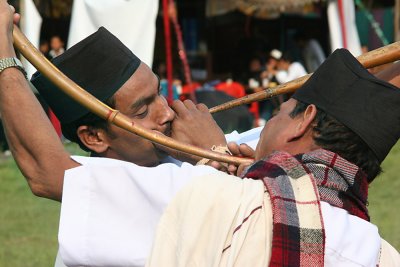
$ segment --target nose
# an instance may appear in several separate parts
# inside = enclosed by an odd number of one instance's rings
[[[163,125],[172,122],[175,116],[175,115],[174,111],[170,108],[166,100],[163,96],[160,95],[157,100],[158,104],[157,121],[159,125]]]

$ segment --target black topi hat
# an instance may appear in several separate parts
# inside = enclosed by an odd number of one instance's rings
[[[140,65],[140,59],[133,54],[123,43],[102,26],[98,31],[86,38],[69,49],[59,56],[53,59],[52,63],[58,68],[67,76],[88,92],[103,102],[110,97],[130,78]],[[56,87],[56,86],[40,73],[36,72],[32,77],[31,81],[62,123],[70,123],[89,113],[89,110],[82,106]]]
[[[367,71],[350,52],[344,49],[338,49],[323,63],[303,86],[294,93],[293,98],[308,104],[314,104],[356,133],[370,148],[375,154],[378,160],[382,162],[400,137],[400,90],[395,86],[379,79],[378,79]]]

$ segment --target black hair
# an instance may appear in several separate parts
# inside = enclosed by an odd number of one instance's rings
[[[294,62],[293,56],[291,52],[289,51],[285,51],[282,56],[281,59],[282,60],[286,61],[291,63]]]
[[[49,42],[45,39],[41,39],[39,43],[40,45],[40,46],[45,44],[49,45]]]
[[[88,152],[93,152],[82,143],[77,133],[78,128],[83,125],[87,126],[93,129],[102,129],[108,131],[109,125],[107,121],[94,114],[90,112],[74,121],[69,123],[61,123],[62,132],[65,138],[69,139],[69,140],[78,144],[80,148]],[[115,108],[115,99],[114,95],[103,102],[112,108]]]
[[[322,110],[317,108],[317,113],[315,119],[314,118],[315,125],[313,129],[315,134],[313,138],[316,144],[322,148],[338,154],[338,155],[361,168],[367,175],[368,183],[372,182],[382,171],[379,160],[374,153],[364,141],[360,137],[347,127]],[[305,111],[308,105],[298,100],[295,108],[291,111],[290,116],[293,118]]]

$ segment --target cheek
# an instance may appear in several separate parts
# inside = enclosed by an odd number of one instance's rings
[[[261,159],[262,157],[261,150],[263,146],[262,141],[261,139],[260,139],[256,147],[255,154],[255,160],[257,161]]]
[[[148,130],[156,130],[157,128],[157,117],[155,112],[149,112],[146,118],[140,119],[142,120],[137,120],[137,122],[136,123]]]
[[[267,126],[267,124],[263,129],[260,135],[260,138],[258,143],[256,147],[255,155],[255,159],[258,160],[263,157],[263,150],[264,152],[266,148],[266,144],[268,143],[268,137],[267,133],[269,133]]]
[[[124,152],[127,157],[130,158],[132,162],[137,163],[141,162],[141,160],[146,160],[146,158],[151,157],[151,156],[155,150],[153,144],[148,140],[132,133],[127,132],[125,135],[121,136],[118,145],[119,149]],[[134,160],[131,159],[133,158]]]
[[[129,145],[130,144],[134,144],[138,143],[138,141],[142,139],[142,138],[133,133],[130,132],[124,129],[120,128],[116,126],[113,126],[112,132],[114,141],[115,143],[119,144],[119,146]]]
[[[274,150],[276,150],[278,146],[279,148],[280,138],[280,128],[279,130],[280,123],[278,118],[274,117],[269,121],[267,123],[262,131],[260,135],[260,139],[257,145],[256,150],[256,159],[260,159],[265,157],[266,156]]]

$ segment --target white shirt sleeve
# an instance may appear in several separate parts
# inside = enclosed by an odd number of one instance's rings
[[[362,266],[377,266],[379,255],[381,240],[376,226],[367,221],[355,216],[349,214],[346,210],[332,206],[325,202],[321,201],[321,209],[323,217],[326,238],[325,243],[325,247],[324,266],[330,267],[341,266],[351,267]]]
[[[207,166],[199,166],[195,167],[184,162],[181,167],[168,163],[152,168],[141,167],[127,162],[103,158],[73,157],[81,166],[69,170],[65,173],[59,232],[60,253],[64,262],[67,266],[143,266],[150,250],[156,226],[164,209],[175,194],[195,176],[211,173],[216,170]]]

